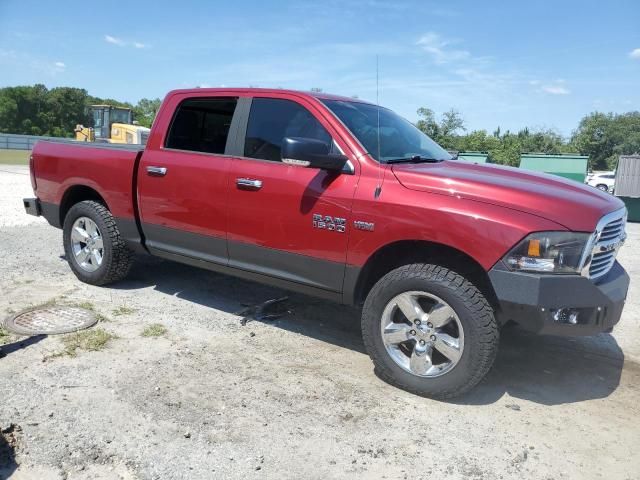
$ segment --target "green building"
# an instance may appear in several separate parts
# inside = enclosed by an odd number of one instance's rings
[[[584,156],[575,154],[548,154],[527,153],[521,154],[519,168],[557,175],[584,183],[587,172],[587,168],[588,156]]]
[[[628,210],[628,221],[640,222],[640,155],[620,155],[616,170],[616,175],[614,192],[625,204]]]
[[[457,159],[474,163],[490,163],[489,156],[488,152],[471,151],[469,152],[458,152]]]

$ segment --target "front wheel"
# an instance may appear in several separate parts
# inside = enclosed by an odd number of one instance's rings
[[[607,185],[603,184],[598,184],[596,188],[604,192],[608,192],[609,190]]]
[[[413,393],[434,398],[451,398],[467,392],[483,379],[491,367],[497,352],[499,337],[497,324],[491,307],[480,291],[470,282],[459,274],[440,266],[429,264],[413,264],[404,266],[390,272],[379,280],[368,295],[363,309],[362,322],[363,337],[367,350],[375,365],[377,374],[385,381]]]
[[[63,228],[63,241],[66,258],[73,272],[81,281],[94,285],[103,285],[123,279],[128,274],[132,261],[132,253],[123,240],[117,227],[114,217],[104,205],[94,201],[82,201],[72,206],[65,218]]]

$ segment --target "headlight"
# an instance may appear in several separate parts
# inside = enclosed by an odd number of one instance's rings
[[[592,234],[585,233],[563,232],[540,232],[531,234],[522,241],[505,256],[504,261],[511,270],[547,273],[573,274],[581,272],[583,253]]]

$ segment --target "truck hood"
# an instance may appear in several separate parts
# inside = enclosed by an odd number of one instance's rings
[[[539,216],[557,223],[570,230],[589,232],[593,231],[598,221],[604,215],[621,208],[625,205],[617,198],[598,189],[556,176],[496,165],[475,164],[457,160],[436,163],[398,164],[392,166],[392,171],[400,183],[408,189],[453,196],[496,205]]]

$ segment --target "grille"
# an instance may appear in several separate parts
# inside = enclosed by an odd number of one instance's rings
[[[603,218],[604,226],[599,225],[596,231],[596,236],[597,240],[592,252],[591,262],[589,268],[589,278],[596,279],[602,277],[612,268],[619,248],[626,238],[625,228],[626,222],[626,210],[619,212],[615,212]]]
[[[145,132],[141,132],[141,143],[142,145],[146,145],[149,136],[149,132],[143,131]]]

